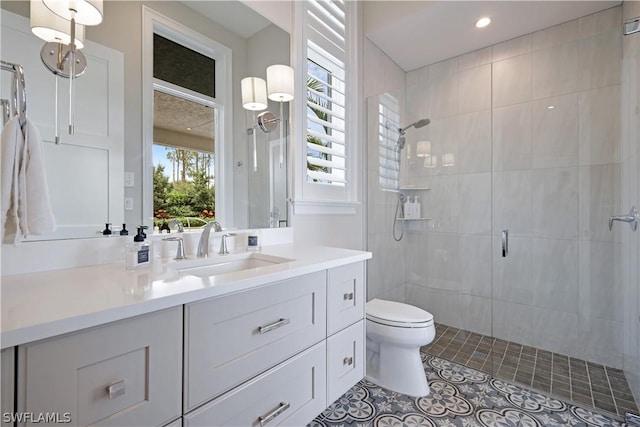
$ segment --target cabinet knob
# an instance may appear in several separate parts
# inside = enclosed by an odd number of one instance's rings
[[[345,300],[353,300],[354,298],[354,293],[352,292],[350,293],[344,293],[343,298]]]
[[[124,379],[113,383],[106,387],[107,392],[110,400],[125,394],[125,381]]]
[[[346,365],[352,365],[353,363],[353,357],[345,357],[343,360],[343,364]]]

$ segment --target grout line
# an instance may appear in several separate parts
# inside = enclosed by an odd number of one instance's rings
[[[611,395],[614,405],[617,414],[620,415],[624,416],[624,414],[620,414],[618,409],[617,400],[613,392],[613,388],[610,381],[607,367],[603,365],[604,371],[605,371],[605,375],[607,379],[607,383],[609,387],[610,397]],[[594,400],[594,405],[595,403],[595,398]]]

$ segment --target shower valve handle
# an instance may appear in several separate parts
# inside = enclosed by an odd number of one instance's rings
[[[640,216],[640,214],[634,205],[631,209],[627,215],[613,216],[609,217],[609,229],[611,232],[613,225],[614,221],[618,221],[625,222],[629,223],[630,226],[633,231],[636,231],[637,227],[638,220]]]

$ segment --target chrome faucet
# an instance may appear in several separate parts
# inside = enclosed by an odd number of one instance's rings
[[[203,226],[203,230],[199,242],[197,252],[197,258],[207,257],[208,255],[209,241],[209,237],[211,228],[214,228],[214,232],[218,232],[222,231],[221,225],[217,221],[213,221],[208,223]]]
[[[185,231],[184,230],[182,222],[179,220],[174,218],[169,221],[168,226],[170,227],[175,225],[177,228],[177,232],[181,233]]]
[[[171,237],[162,239],[164,241],[177,241],[178,243],[176,255],[173,260],[182,260],[187,258],[185,255],[183,239],[182,237]]]
[[[222,235],[221,242],[220,251],[219,249],[219,254],[223,255],[225,254],[229,254],[227,246],[226,238],[236,236],[236,234],[234,233],[229,233]]]

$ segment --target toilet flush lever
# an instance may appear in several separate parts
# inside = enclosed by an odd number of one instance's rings
[[[613,222],[616,221],[627,222],[630,226],[633,231],[637,231],[637,225],[640,214],[634,205],[631,209],[628,215],[610,216],[609,221],[609,230],[611,231],[613,226]]]

